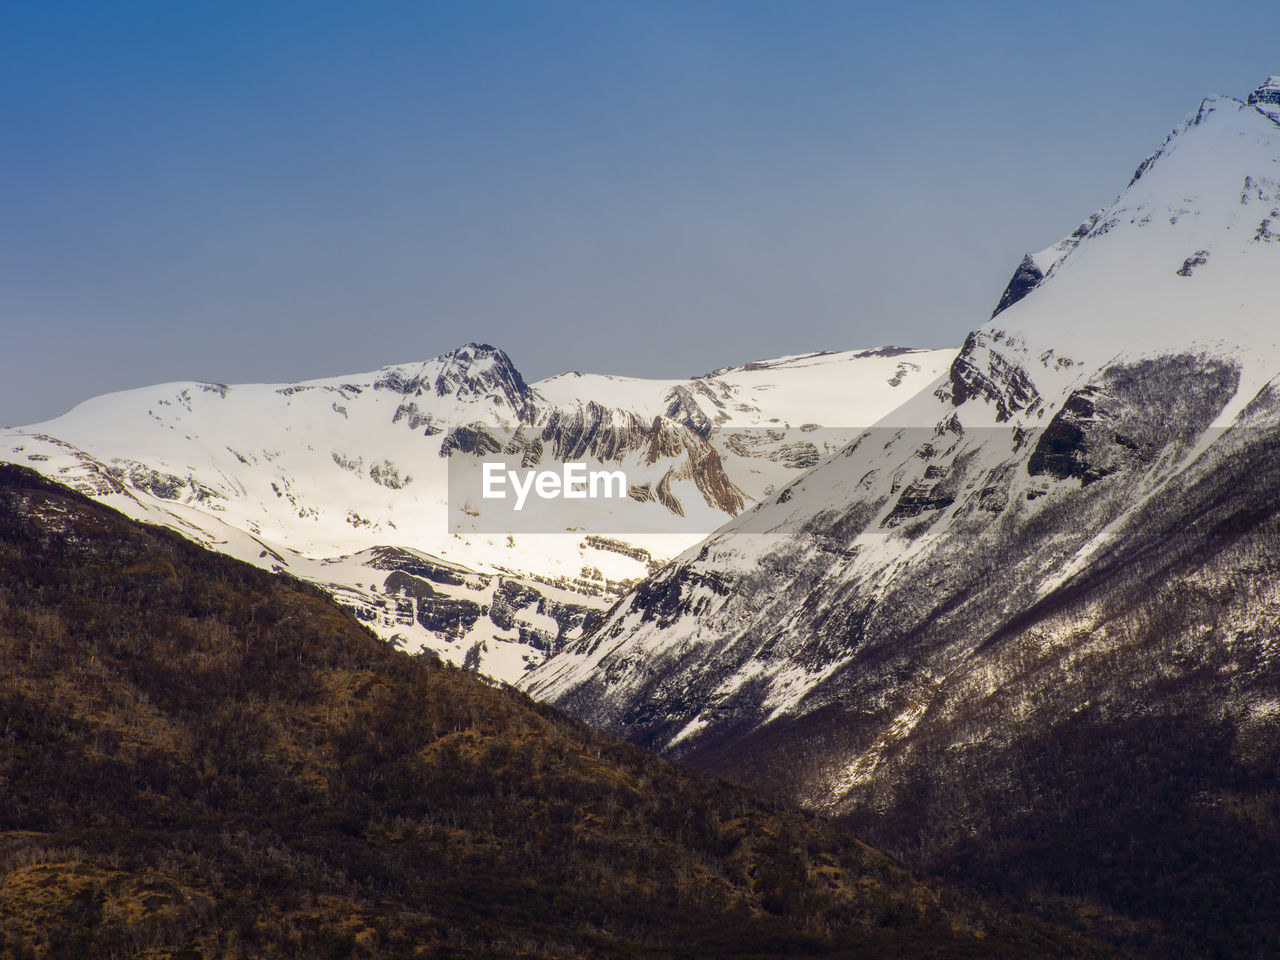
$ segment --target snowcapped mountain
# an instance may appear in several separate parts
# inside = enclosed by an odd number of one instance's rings
[[[0,457],[28,465],[141,519],[170,526],[208,546],[318,583],[384,635],[509,681],[570,639],[634,582],[839,447],[947,367],[955,351],[881,350],[797,355],[730,368],[689,380],[650,380],[572,373],[529,385],[503,351],[487,345],[469,344],[432,360],[360,374],[291,384],[172,383],[98,397],[47,423],[0,432]],[[569,460],[625,469],[630,494],[586,519],[575,503],[541,517],[541,526],[508,530],[467,501],[450,510],[450,479],[460,465],[500,454],[527,466]]]
[[[640,584],[582,637],[527,677],[526,689],[609,731],[838,814],[869,812],[952,843],[990,828],[1006,796],[1027,816],[1032,776],[1066,726],[1092,716],[1099,725],[1184,711],[1197,731],[1228,716],[1246,738],[1280,714],[1280,601],[1275,574],[1280,562],[1280,187],[1280,79],[1272,77],[1246,101],[1211,96],[1141,164],[1122,193],[1052,248],[1023,258],[989,321],[972,332],[947,372],[855,441]]]

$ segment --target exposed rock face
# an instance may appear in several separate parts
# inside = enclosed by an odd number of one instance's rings
[[[947,490],[947,486],[944,482],[930,483],[927,476],[924,481],[911,484],[900,495],[893,509],[881,523],[881,527],[893,527],[924,513],[944,510],[955,501],[954,493]]]
[[[220,495],[191,476],[183,477],[151,468],[144,464],[126,461],[116,463],[106,471],[110,476],[134,488],[143,490],[162,500],[179,500],[200,503],[211,502],[222,499]]]
[[[422,627],[434,633],[454,640],[461,639],[474,627],[482,612],[480,605],[471,601],[439,593],[425,580],[402,571],[397,571],[388,575],[384,583],[386,593],[403,595],[415,602],[415,618]]]
[[[477,426],[458,426],[449,431],[441,443],[440,456],[447,457],[456,453],[482,457],[486,455],[500,453],[503,449],[504,444],[487,429]]]
[[[814,444],[806,441],[785,444],[779,448],[776,454],[771,454],[769,458],[783,461],[790,467],[794,469],[807,469],[816,465],[822,458],[821,453]]]
[[[1085,486],[1113,473],[1151,462],[1172,441],[1186,442],[1201,432],[1238,386],[1239,371],[1233,366],[1188,354],[1109,368],[1094,382],[1072,392],[1041,434],[1026,464],[1029,475],[1048,475],[1057,479],[1076,478]]]
[[[1208,263],[1209,254],[1209,250],[1198,250],[1192,256],[1187,258],[1176,272],[1178,276],[1187,277],[1192,276],[1195,269]]]
[[[1006,335],[1001,331],[979,330],[969,334],[960,353],[952,364],[950,371],[950,400],[957,407],[971,399],[979,399],[995,406],[997,421],[1006,422],[1015,413],[1023,411],[1034,413],[1039,407],[1039,394],[1026,369],[997,347]]]
[[[992,314],[992,319],[1010,306],[1027,296],[1044,278],[1044,274],[1031,255],[1026,254],[1009,282]]]
[[[684,425],[704,438],[708,437],[714,425],[712,418],[702,407],[699,401],[708,402],[717,413],[716,422],[720,422],[724,419],[723,410],[725,403],[710,386],[703,382],[695,382],[692,387],[676,386],[667,395],[668,405],[664,414],[667,418]]]
[[[657,496],[661,502],[664,497],[671,498],[668,487],[675,478],[692,479],[707,504],[731,516],[739,514],[745,507],[745,495],[727,476],[719,453],[710,443],[690,431],[669,429],[663,424],[656,421],[650,435],[647,456],[650,464],[671,458],[676,459],[676,465],[669,469],[658,485]]]
[[[488,616],[501,631],[517,630],[521,642],[547,653],[554,653],[562,647],[567,633],[589,627],[600,616],[600,611],[579,605],[569,604],[547,598],[534,586],[503,578],[495,588]],[[549,631],[545,626],[535,626],[521,616],[530,612],[550,618],[557,628]]]
[[[618,462],[631,452],[646,447],[651,431],[651,424],[632,412],[611,410],[593,400],[575,409],[566,411],[556,410],[549,414],[542,428],[541,439],[556,459],[563,461],[576,461],[591,457],[602,462]]]
[[[370,551],[371,555],[368,565],[371,569],[391,571],[400,571],[421,579],[444,585],[460,586],[466,583],[468,575],[472,576],[456,565],[449,564],[404,550],[391,547],[377,547]]]
[[[1247,98],[1248,104],[1255,107],[1269,117],[1280,122],[1280,76],[1271,76]]]
[[[549,597],[547,587],[510,577],[482,575],[434,562],[404,551],[381,548],[370,566],[391,571],[383,581],[384,609],[389,601],[397,616],[451,640],[475,642],[511,635],[514,641],[550,655],[563,646],[567,635],[580,633],[597,619],[601,612],[593,607]],[[440,587],[470,586],[473,596],[489,596],[489,604],[441,591]],[[361,604],[348,605],[361,620],[371,621],[374,612]]]
[[[394,391],[409,396],[421,397],[425,394],[441,397],[451,396],[466,400],[479,398],[510,409],[520,421],[531,422],[534,416],[535,402],[533,393],[505,352],[488,344],[469,343],[441,357],[438,364],[417,374],[407,374],[403,368],[392,368],[373,384],[374,389]]]

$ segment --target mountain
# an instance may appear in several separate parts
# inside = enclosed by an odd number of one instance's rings
[[[508,689],[496,689],[472,674],[394,650],[313,587],[202,549],[167,529],[143,525],[23,468],[0,466],[0,838],[0,956],[18,958],[145,957],[163,958],[622,957],[1081,957],[1114,955],[1069,932],[991,909],[944,886],[939,897],[885,857],[820,819],[772,804],[601,735]]]
[[[529,385],[502,349],[469,344],[429,361],[297,384],[240,385],[173,383],[99,397],[48,423],[0,432],[0,458],[31,466],[133,516],[172,527],[203,544],[270,569],[288,571],[325,588],[383,636],[510,681],[579,633],[633,583],[839,447],[947,367],[955,351],[879,350],[797,355],[728,368],[688,380],[652,380],[570,373]],[[569,460],[626,474],[629,496],[583,505],[581,501],[495,515],[466,482],[481,462],[505,457],[514,467],[546,467]]]
[[[583,636],[527,678],[526,689],[605,730],[843,818],[929,870],[962,873],[995,889],[1036,895],[1049,909],[1112,915],[1118,938],[1158,956],[1274,956],[1280,949],[1280,791],[1275,772],[1280,754],[1280,580],[1280,81],[1272,77],[1246,101],[1211,96],[1139,166],[1124,191],[1051,249],[1023,257],[989,321],[970,333],[947,373],[848,446],[639,585]]]

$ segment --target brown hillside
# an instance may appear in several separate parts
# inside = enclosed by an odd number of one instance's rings
[[[0,957],[473,957],[1081,956],[1093,953],[1035,925],[994,921],[985,912],[942,904],[890,860],[820,820],[778,807],[605,737],[509,690],[492,688],[466,673],[394,651],[314,589],[203,550],[166,531],[143,526],[20,468],[0,466]]]

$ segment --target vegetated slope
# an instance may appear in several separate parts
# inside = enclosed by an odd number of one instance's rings
[[[1280,795],[1275,778],[1280,722],[1280,460],[1280,172],[1280,81],[1273,77],[1247,100],[1208,98],[1137,171],[1123,193],[1053,248],[1023,260],[989,322],[970,334],[947,376],[852,445],[637,587],[601,624],[530,676],[527,689],[614,733],[838,815],[925,867],[1041,898],[1049,910],[1123,914],[1112,935],[1159,956],[1273,956],[1280,953]]]
[[[169,383],[93,398],[53,421],[0,432],[0,458],[28,466],[139,519],[171,527],[213,549],[317,583],[382,635],[510,682],[574,637],[629,586],[842,445],[945,369],[956,351],[893,348],[798,355],[747,364],[682,381],[570,373],[529,385],[502,349],[472,342],[428,361],[292,384]],[[460,480],[469,465],[504,457],[519,468],[555,468],[569,459],[602,470],[625,470],[629,495],[607,500],[536,501],[513,513]]]
[[[146,527],[20,467],[0,468],[0,957],[465,957],[962,956],[1080,956],[1093,951],[1033,924],[994,921],[962,905],[945,907],[890,860],[819,820],[760,801],[598,733],[466,672],[393,650],[312,587],[209,552],[164,529]]]

